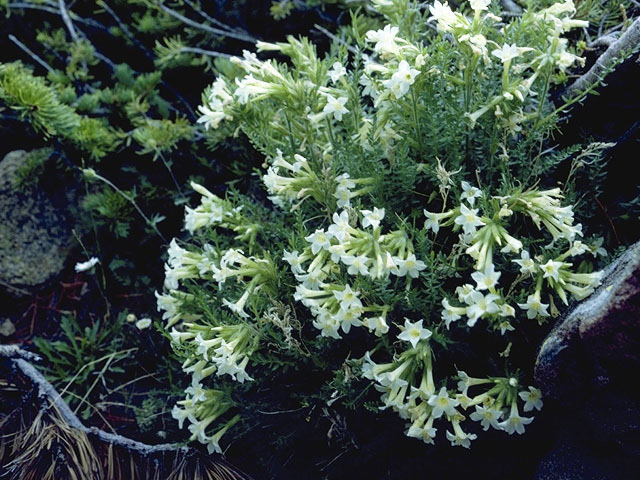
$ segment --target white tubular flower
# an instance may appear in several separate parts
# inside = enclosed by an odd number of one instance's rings
[[[341,77],[343,77],[347,72],[344,66],[339,62],[335,62],[332,67],[332,68],[328,73],[333,84],[337,83]]]
[[[320,335],[324,337],[328,337],[338,339],[342,338],[338,333],[341,326],[340,321],[336,318],[325,312],[322,312],[321,315],[316,316],[316,318],[313,322],[313,326],[321,331]]]
[[[198,106],[198,110],[202,115],[197,119],[197,123],[205,124],[204,125],[206,131],[211,127],[213,129],[217,129],[219,125],[227,116],[224,111],[216,111],[212,110],[205,105]]]
[[[183,340],[188,340],[193,339],[196,335],[192,332],[181,332],[177,330],[173,327],[170,333],[170,336],[173,342],[177,344],[181,344]]]
[[[368,318],[363,321],[364,325],[377,336],[380,337],[385,334],[389,332],[389,327],[384,316],[378,316],[376,317]]]
[[[427,329],[422,327],[423,319],[416,322],[410,322],[409,319],[405,318],[405,323],[403,331],[398,335],[398,339],[411,343],[412,347],[415,348],[419,341],[429,339],[433,333]]]
[[[385,215],[385,209],[379,209],[376,207],[374,207],[373,211],[369,210],[361,210],[360,212],[363,216],[362,220],[362,224],[363,228],[370,226],[374,229],[378,228],[379,225]]]
[[[244,255],[242,250],[230,248],[224,254],[220,260],[220,266],[232,266],[237,264],[241,264],[247,261],[246,257]]]
[[[346,255],[341,258],[342,263],[348,266],[348,270],[347,270],[350,275],[356,275],[369,276],[369,267],[371,260],[367,256],[363,255],[356,256],[350,255]]]
[[[496,49],[492,51],[492,55],[500,59],[501,59],[502,63],[506,63],[519,56],[518,47],[514,44],[509,45],[505,43],[500,49]]]
[[[182,305],[182,301],[170,295],[160,295],[156,290],[155,295],[157,299],[157,311],[159,312],[163,311],[162,320],[167,321],[165,328],[170,328],[178,322],[182,317],[182,313],[178,311]]]
[[[513,260],[513,262],[517,264],[521,267],[520,272],[524,274],[533,275],[536,271],[536,264],[533,259],[531,259],[528,251],[524,250],[521,253],[521,260]]]
[[[362,365],[362,376],[367,379],[372,380],[376,379],[380,369],[384,367],[375,363],[370,357],[370,352],[368,351],[364,353]]]
[[[446,387],[442,387],[438,394],[433,394],[429,399],[427,403],[433,408],[430,416],[436,419],[439,418],[444,414],[451,417],[456,413],[455,407],[459,406],[459,401],[454,398],[451,398],[448,393]]]
[[[172,268],[167,264],[164,265],[165,271],[165,277],[164,286],[169,290],[178,290],[179,286],[179,281],[185,279],[196,278],[199,274],[197,269],[188,267]]]
[[[423,212],[426,217],[426,222],[425,220],[424,226],[425,230],[431,229],[434,233],[438,233],[440,228],[438,215],[424,210]]]
[[[489,5],[491,4],[491,0],[469,0],[469,3],[471,7],[475,12],[484,11],[488,10]]]
[[[79,273],[87,271],[91,269],[98,263],[99,263],[99,259],[96,257],[92,257],[88,260],[89,261],[76,263],[75,267],[75,271]]]
[[[185,389],[185,393],[191,397],[190,400],[193,402],[202,402],[206,400],[206,391],[200,382],[194,379],[191,386]]]
[[[205,444],[208,442],[208,438],[206,434],[206,429],[211,422],[215,419],[215,417],[211,417],[208,419],[194,422],[189,425],[188,429],[192,434],[189,441],[193,441],[197,439],[201,443]]]
[[[333,224],[329,226],[328,231],[331,235],[337,239],[342,244],[349,235],[350,224],[349,223],[349,213],[345,210],[339,214],[337,212],[333,214]]]
[[[179,246],[178,245],[175,238],[173,238],[170,243],[167,253],[169,258],[167,262],[171,267],[176,268],[183,266],[183,259],[185,254],[189,252]]]
[[[480,317],[481,318],[485,314],[489,314],[491,315],[499,312],[500,308],[494,301],[501,299],[497,294],[490,294],[484,295],[480,292],[476,291],[471,296],[470,301],[474,301],[466,308],[466,313],[468,317],[467,325],[472,328]]]
[[[463,302],[469,304],[474,303],[470,296],[476,291],[471,284],[465,284],[456,288],[456,294],[460,302]]]
[[[342,208],[343,207],[350,206],[350,199],[354,197],[349,190],[349,189],[344,187],[338,186],[334,194],[334,198],[336,198],[338,207]]]
[[[229,308],[233,312],[243,318],[248,318],[249,316],[244,310],[245,305],[247,300],[249,296],[249,292],[250,291],[246,290],[241,297],[236,303],[232,303],[226,299],[223,299],[223,304]]]
[[[314,233],[306,237],[307,242],[311,243],[311,248],[313,255],[317,254],[320,250],[324,249],[328,249],[330,245],[331,234],[327,234],[323,229],[317,229]]]
[[[247,104],[251,96],[266,95],[271,93],[275,90],[276,86],[268,82],[254,78],[252,74],[250,74],[241,79],[236,78],[236,83],[238,87],[235,91],[234,94],[240,104]]]
[[[477,227],[485,225],[485,222],[480,219],[477,215],[479,209],[470,209],[463,204],[460,207],[460,215],[456,217],[454,221],[457,225],[461,225],[465,234],[475,234]]]
[[[329,246],[328,250],[331,254],[331,261],[335,263],[339,263],[341,258],[346,255],[346,248],[343,243],[340,243]],[[345,241],[338,239],[340,238],[336,237],[339,241]]]
[[[368,31],[366,35],[366,40],[369,42],[377,42],[373,49],[382,57],[399,54],[400,49],[396,41],[396,36],[399,30],[398,27],[393,27],[390,25],[386,25],[383,29],[375,31]]]
[[[514,433],[523,434],[525,431],[525,425],[530,424],[533,420],[533,418],[528,418],[520,416],[518,411],[516,402],[514,401],[511,408],[511,412],[509,418],[499,424],[502,429],[506,431],[510,435]]]
[[[508,320],[503,320],[505,321],[501,321],[498,325],[499,330],[500,328],[501,335],[504,335],[507,331],[511,331],[515,330],[515,329]]]
[[[519,393],[519,396],[525,403],[523,410],[526,412],[532,411],[534,409],[541,410],[543,406],[542,397],[542,392],[538,389],[530,386],[528,392],[524,391]]]
[[[515,310],[512,306],[505,303],[501,305],[500,304],[500,308],[499,315],[502,317],[515,317]]]
[[[485,267],[484,272],[477,271],[471,274],[471,278],[477,283],[477,290],[493,290],[497,284],[498,281],[501,275],[501,272],[496,272],[494,264],[490,263]]]
[[[472,35],[466,34],[459,37],[459,42],[463,42],[467,43],[475,55],[481,56],[485,58],[485,62],[488,63],[487,49],[486,46],[487,42],[486,37],[480,34]]]
[[[463,191],[460,197],[461,200],[466,200],[472,206],[474,207],[475,199],[481,197],[482,191],[479,189],[470,185],[467,181],[462,181],[461,184]]]
[[[455,13],[451,9],[446,1],[442,4],[437,0],[435,0],[434,4],[428,8],[431,14],[430,19],[434,19],[438,21],[437,29],[443,32],[450,32],[454,26],[458,24],[459,20]]]
[[[360,305],[360,300],[356,298],[357,303],[349,307],[349,309],[345,310],[341,308],[336,315],[336,319],[340,322],[341,327],[344,333],[348,334],[352,326],[358,327],[362,325],[362,321],[360,320],[360,316],[362,311],[362,307]]]
[[[426,264],[422,261],[416,258],[415,254],[412,253],[407,256],[407,259],[399,261],[397,266],[397,270],[392,270],[397,276],[402,277],[406,275],[412,278],[418,278],[420,272],[426,268]]]
[[[301,265],[302,263],[302,259],[297,251],[289,252],[284,250],[283,260],[287,262],[291,267],[292,272],[295,274],[303,274],[304,272]]]
[[[416,77],[421,71],[411,67],[406,60],[402,60],[398,66],[398,70],[392,75],[391,79],[383,81],[383,85],[394,94],[395,98],[399,99],[405,95],[409,90],[410,86],[414,84]]]
[[[543,278],[550,278],[557,282],[560,280],[559,276],[560,272],[560,268],[563,266],[563,262],[559,262],[551,260],[549,260],[546,264],[540,265],[540,268],[543,273]]]
[[[522,309],[527,311],[527,318],[532,319],[539,317],[548,317],[549,313],[547,312],[548,304],[543,304],[540,300],[540,295],[537,291],[536,293],[528,296],[526,303],[522,304],[519,303],[518,306]]]
[[[574,243],[573,241],[569,250],[566,254],[569,256],[577,256],[582,254],[588,251],[589,247],[581,241],[579,240],[575,240]]]
[[[451,306],[447,298],[442,299],[442,305],[444,309],[441,313],[441,317],[445,322],[447,329],[450,328],[450,324],[455,321],[461,318],[461,316],[466,314],[467,309],[464,307],[455,307]]]
[[[193,415],[195,409],[189,408],[181,409],[178,405],[174,405],[174,406],[171,412],[172,417],[178,421],[179,430],[183,428],[184,421],[189,417]]]
[[[349,112],[345,105],[349,99],[346,97],[342,97],[336,98],[330,94],[325,94],[327,101],[326,105],[323,109],[323,113],[329,115],[333,114],[334,118],[339,121],[341,121],[343,115]]]
[[[349,285],[345,285],[344,290],[335,290],[333,293],[334,297],[340,302],[340,306],[344,311],[348,310],[352,307],[362,307],[362,304],[358,297],[359,293],[358,291],[353,291]]]
[[[483,427],[483,430],[487,431],[491,426],[497,430],[503,430],[498,421],[502,415],[502,411],[489,407],[485,407],[477,405],[475,407],[476,411],[470,415],[471,420],[481,422],[481,426]]]
[[[436,428],[432,427],[433,422],[433,418],[431,416],[428,420],[426,425],[422,426],[419,423],[415,422],[412,424],[406,433],[406,435],[410,437],[419,439],[428,444],[435,444],[434,440],[437,432]]]

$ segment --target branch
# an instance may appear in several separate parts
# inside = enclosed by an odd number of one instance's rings
[[[53,14],[59,16],[61,15],[61,11],[57,8],[47,6],[32,4],[21,2],[7,4],[7,8],[12,9],[30,9],[42,11]],[[85,25],[103,30],[108,30],[103,26],[99,23],[91,19],[82,18],[75,14],[72,11],[69,15],[72,20],[79,23],[85,24]]]
[[[200,54],[213,57],[227,58],[228,59],[233,57],[232,55],[220,52],[209,50],[207,50],[195,47],[181,47],[178,53],[187,53]]]
[[[594,48],[600,46],[610,47],[612,45],[618,40],[618,36],[614,33],[612,33],[599,37],[594,40],[587,43],[587,48]]]
[[[105,10],[116,22],[122,31],[129,40],[136,46],[141,49],[147,58],[153,60],[153,56],[152,52],[148,49],[135,37],[127,26],[119,17],[113,9],[104,1],[100,1],[96,3]]]
[[[632,51],[640,45],[640,18],[637,18],[618,40],[612,43],[609,47],[596,61],[592,67],[572,84],[565,89],[561,96],[566,99],[574,97],[601,81],[604,73],[609,70],[618,62],[625,51]]]
[[[8,34],[8,38],[14,43],[22,50],[27,53],[30,57],[44,68],[52,74],[55,70],[50,66],[36,54],[32,51],[23,43],[16,38],[13,34]]]
[[[13,344],[0,344],[0,357],[4,357],[11,358],[17,357],[32,361],[40,361],[41,359],[38,355],[21,349],[19,345]]]
[[[154,472],[158,472],[158,461],[167,454],[174,455],[174,464],[185,465],[181,459],[192,457],[194,454],[206,461],[206,465],[200,462],[195,464],[196,472],[202,473],[203,466],[208,479],[215,478],[233,480],[253,480],[249,476],[230,464],[219,454],[204,456],[197,450],[180,444],[166,444],[150,445],[116,434],[107,433],[95,427],[86,427],[71,410],[51,384],[45,379],[43,375],[26,360],[35,360],[39,359],[35,354],[21,350],[17,345],[0,345],[0,358],[5,357],[9,358],[20,374],[29,379],[33,386],[37,387],[39,398],[44,401],[40,406],[39,414],[48,410],[51,417],[59,419],[69,427],[110,446],[119,447],[130,453],[134,453],[144,458],[154,454]],[[206,478],[189,472],[182,466],[175,471],[183,472],[181,478]],[[9,466],[18,467],[31,466],[29,462],[19,461],[15,459]],[[0,459],[2,459],[2,440],[6,439],[0,429]],[[97,457],[98,453],[90,446],[85,453]],[[33,435],[33,425],[24,427]],[[113,459],[109,457],[107,465],[111,465]],[[16,435],[15,431],[9,433],[12,437]],[[24,451],[20,449],[19,453],[23,455]],[[116,478],[125,478],[120,475]],[[35,450],[41,453],[41,449]]]
[[[346,45],[348,50],[349,51],[354,54],[359,54],[358,50],[352,46],[347,44],[345,40],[338,37],[323,27],[317,24],[314,24],[314,28],[332,40],[336,41],[342,45]]]
[[[64,0],[58,0],[59,9],[62,19],[66,26],[73,40],[76,42],[80,39],[76,31],[72,21],[68,13]]]
[[[196,22],[184,16],[168,7],[163,4],[158,5],[164,12],[188,25],[214,34],[228,37],[254,44],[257,39],[251,36],[228,31],[212,27],[208,25]]]
[[[114,445],[119,446],[131,451],[135,451],[143,455],[171,451],[175,452],[179,451],[185,453],[189,451],[189,447],[172,444],[149,445],[115,434],[105,432],[95,427],[86,427],[71,410],[56,390],[33,365],[23,358],[33,360],[39,358],[35,354],[25,351],[14,345],[0,345],[0,357],[9,357],[22,374],[26,377],[38,388],[39,396],[47,399],[50,404],[44,408],[53,407],[58,410],[61,417],[68,425],[89,435],[93,435],[102,441]]]
[[[207,14],[207,13],[200,8],[200,6],[188,0],[184,0],[187,5],[188,5],[195,11],[204,18],[215,25],[233,33],[236,32],[250,37],[251,35],[245,31],[241,29],[232,27],[223,23]]]

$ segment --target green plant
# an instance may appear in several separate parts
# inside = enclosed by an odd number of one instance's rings
[[[242,132],[265,158],[265,170],[257,172],[275,209],[261,205],[261,198],[231,191],[223,198],[192,182],[201,204],[185,211],[185,228],[191,237],[185,242],[171,241],[165,273],[165,293],[156,295],[176,352],[193,382],[172,412],[181,425],[188,420],[191,437],[219,452],[221,436],[260,424],[260,414],[251,408],[253,395],[260,395],[262,410],[373,406],[394,411],[406,423],[406,434],[432,444],[437,432],[453,445],[468,447],[481,428],[521,434],[534,417],[520,414],[542,408],[539,389],[526,386],[532,359],[523,354],[528,337],[572,299],[583,299],[598,285],[601,274],[576,259],[603,254],[596,239],[586,240],[576,211],[547,177],[556,161],[546,147],[561,114],[587,95],[594,87],[556,107],[550,100],[550,90],[565,80],[568,69],[583,62],[563,35],[587,22],[574,19],[575,5],[569,0],[504,21],[490,0],[472,0],[459,12],[438,1],[428,6],[406,0],[377,0],[372,2],[387,25],[372,30],[363,15],[354,12],[351,26],[322,59],[309,39],[289,37],[285,43],[257,43],[258,53],[276,53],[277,59],[261,60],[253,51],[231,60],[245,75],[221,76],[203,93],[200,121],[216,140],[222,132]],[[577,157],[598,160],[603,146],[592,144]],[[568,175],[565,191],[579,190],[575,175]]]
[[[40,337],[34,337],[34,344],[47,361],[44,369],[47,379],[60,389],[65,401],[75,408],[80,409],[82,418],[86,419],[95,412],[95,404],[103,385],[115,375],[123,374],[127,365],[132,361],[136,348],[128,348],[125,344],[124,330],[126,314],[122,313],[114,320],[97,320],[90,325],[83,328],[73,316],[62,316],[60,323],[62,336],[61,340],[50,340]]]

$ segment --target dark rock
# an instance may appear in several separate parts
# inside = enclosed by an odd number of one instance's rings
[[[72,230],[75,224],[70,208],[75,202],[73,191],[60,187],[58,192],[46,192],[41,189],[31,188],[16,188],[16,171],[24,162],[27,152],[20,149],[7,154],[0,164],[0,287],[13,297],[19,297],[33,294],[62,271],[68,253],[73,244]]]
[[[562,317],[543,343],[536,362],[535,375],[546,396],[556,399],[565,398],[570,394],[605,385],[616,379],[623,379],[629,375],[636,376],[640,365],[640,242],[631,247],[617,260],[607,268],[600,287],[588,298],[570,310]]]
[[[555,420],[557,437],[554,444],[538,466],[535,480],[598,480],[639,479],[640,475],[640,391],[636,384],[640,367],[640,243],[636,243],[606,269],[602,284],[594,294],[570,310],[561,319],[543,343],[536,363],[535,376],[546,397],[546,406]]]

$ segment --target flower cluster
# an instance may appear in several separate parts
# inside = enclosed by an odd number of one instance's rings
[[[527,391],[519,391],[517,378],[471,378],[463,371],[458,372],[457,392],[442,386],[438,389],[434,380],[433,355],[429,342],[432,332],[422,327],[422,320],[414,323],[406,319],[404,329],[398,338],[412,345],[396,359],[390,363],[376,364],[367,351],[363,359],[363,375],[374,382],[377,390],[382,392],[380,410],[391,408],[407,421],[407,436],[419,439],[426,443],[433,444],[438,430],[436,426],[448,421],[445,437],[454,446],[470,447],[470,442],[478,437],[475,433],[465,432],[462,424],[467,418],[463,413],[471,410],[468,418],[479,423],[484,431],[492,428],[512,434],[522,434],[534,417],[520,417],[518,406],[519,399],[525,402],[522,407],[524,412],[542,409],[541,391],[531,386]],[[477,390],[472,397],[469,389]]]
[[[353,44],[320,58],[309,40],[290,38],[280,43],[257,42],[258,54],[276,53],[290,63],[260,58],[250,51],[231,61],[242,73],[232,79],[221,77],[204,92],[200,121],[208,132],[244,133],[266,160],[260,179],[272,204],[258,212],[250,206],[262,197],[233,194],[220,198],[196,183],[191,186],[201,196],[199,206],[186,208],[185,229],[192,239],[169,245],[164,293],[156,295],[174,347],[192,381],[173,413],[181,423],[188,419],[192,436],[217,451],[220,439],[239,418],[231,414],[245,392],[255,389],[268,404],[270,388],[292,369],[310,385],[318,377],[317,391],[327,392],[326,376],[347,369],[361,375],[336,377],[328,384],[341,386],[322,408],[356,390],[351,406],[362,401],[371,383],[381,393],[380,409],[393,411],[408,423],[406,434],[432,444],[439,428],[452,445],[468,447],[480,430],[494,429],[521,434],[533,417],[520,415],[542,407],[540,390],[522,387],[518,375],[495,371],[495,362],[479,365],[462,355],[452,361],[447,346],[484,330],[495,333],[510,373],[523,369],[510,363],[509,351],[521,335],[559,313],[558,305],[590,295],[602,276],[580,257],[603,255],[602,242],[588,238],[561,189],[538,187],[545,182],[530,167],[529,152],[538,152],[552,128],[554,115],[548,97],[549,85],[579,60],[562,34],[584,23],[572,18],[576,10],[569,0],[506,22],[493,14],[489,0],[471,0],[469,17],[436,0],[428,7],[434,29],[420,21],[419,6],[403,0],[378,0],[372,3],[385,21],[366,33],[354,28]],[[453,370],[451,363],[478,376],[434,374]],[[250,421],[251,413],[244,410],[242,420]],[[300,409],[317,401],[305,399]]]
[[[299,282],[294,298],[310,309],[315,318],[313,325],[320,330],[322,336],[340,338],[339,329],[348,334],[352,326],[365,326],[379,337],[390,330],[385,318],[389,307],[385,305],[363,304],[358,291],[354,291],[348,283],[340,284],[338,279],[345,276],[368,277],[378,280],[387,278],[391,275],[398,277],[416,278],[426,267],[424,262],[416,258],[410,241],[404,231],[398,230],[383,234],[381,223],[385,216],[385,210],[374,207],[373,210],[361,210],[361,229],[351,225],[348,210],[333,214],[333,223],[326,229],[318,229],[304,239],[310,244],[302,253],[285,251],[284,260],[290,264],[292,271]]]
[[[425,228],[437,233],[441,226],[452,226],[454,231],[459,229],[459,243],[475,263],[470,279],[475,283],[466,283],[456,288],[456,299],[445,297],[442,301],[443,308],[441,316],[447,328],[454,322],[466,316],[466,326],[473,327],[479,319],[484,319],[503,334],[508,330],[514,330],[509,319],[516,317],[516,309],[508,302],[515,297],[527,298],[525,302],[517,303],[529,319],[549,317],[548,305],[541,301],[542,292],[545,285],[560,297],[564,304],[568,304],[567,291],[577,299],[586,298],[599,283],[602,272],[580,273],[572,271],[572,264],[565,259],[586,253],[589,248],[576,237],[582,236],[581,225],[574,225],[574,213],[570,206],[560,207],[562,195],[559,189],[516,192],[510,196],[485,198],[480,190],[463,181],[459,207],[437,214],[425,211]],[[508,233],[509,224],[517,221],[518,214],[529,217],[538,228],[545,227],[553,242],[533,258],[521,241]],[[502,273],[496,270],[494,258],[497,253],[519,267],[519,294],[511,285],[506,294],[499,283]],[[557,249],[550,248],[556,243],[566,243],[566,249],[557,253]],[[477,197],[487,208],[473,208]],[[527,283],[532,286],[532,291],[521,288]]]

